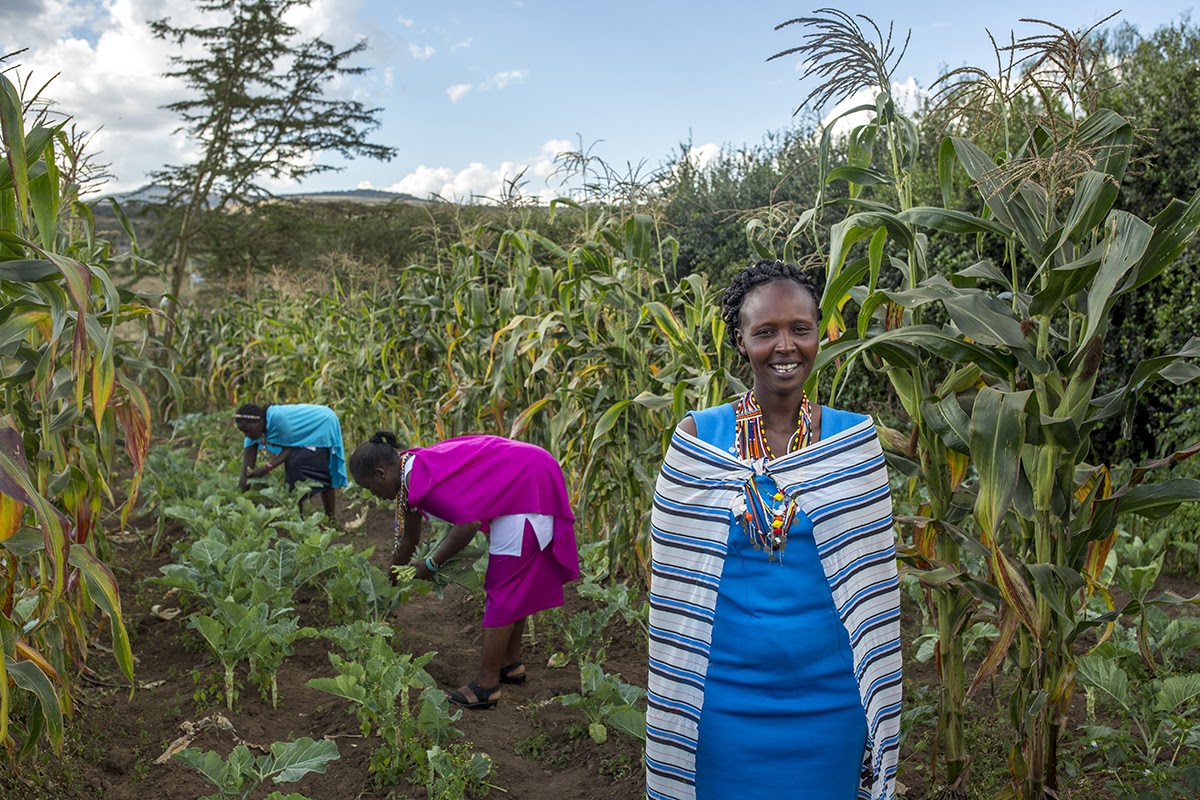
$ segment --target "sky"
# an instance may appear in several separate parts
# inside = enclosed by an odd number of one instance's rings
[[[396,157],[386,162],[313,154],[313,160],[344,168],[308,178],[301,184],[267,183],[277,193],[373,188],[463,201],[500,197],[503,185],[523,172],[523,193],[546,199],[562,193],[554,158],[563,151],[588,151],[620,174],[647,175],[668,163],[686,144],[701,162],[718,151],[760,144],[768,133],[785,130],[805,117],[828,117],[833,108],[793,114],[813,84],[801,82],[802,63],[795,57],[767,61],[770,55],[802,43],[800,27],[773,28],[822,5],[766,0],[718,3],[707,0],[439,0],[317,0],[288,19],[306,36],[319,36],[342,48],[366,38],[369,49],[354,62],[368,72],[330,84],[328,93],[382,108],[370,140],[396,148]],[[195,159],[195,145],[177,131],[179,119],[161,107],[188,95],[180,81],[163,77],[177,48],[153,37],[146,21],[169,16],[176,25],[202,20],[193,0],[0,0],[0,56],[26,47],[27,51],[2,63],[36,86],[58,74],[46,91],[79,130],[93,132],[90,149],[114,176],[102,190],[121,193],[143,187],[151,170]],[[872,18],[884,31],[892,21],[898,44],[911,29],[911,42],[893,78],[898,95],[921,93],[947,68],[994,65],[988,30],[1000,41],[1046,31],[1022,18],[1042,18],[1071,29],[1087,28],[1122,7],[1081,0],[999,3],[865,0],[839,9]],[[1193,3],[1138,0],[1117,16],[1147,34],[1186,15]]]

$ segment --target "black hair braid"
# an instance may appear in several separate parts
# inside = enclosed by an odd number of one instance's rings
[[[369,440],[369,444],[386,444],[390,446],[394,449],[399,449],[400,447],[397,436],[393,432],[381,430],[373,434]]]
[[[818,310],[818,320],[820,316],[820,298],[814,281],[810,273],[803,270],[794,264],[778,260],[763,259],[740,271],[734,275],[724,293],[722,315],[726,325],[726,335],[731,344],[737,349],[736,331],[740,326],[740,312],[746,296],[751,290],[768,283],[781,280],[793,281],[806,290],[813,298]]]
[[[356,482],[361,484],[364,478],[374,472],[377,468],[390,466],[398,460],[397,451],[402,448],[394,432],[380,430],[373,434],[368,441],[358,446],[352,454],[349,460],[349,469]]]

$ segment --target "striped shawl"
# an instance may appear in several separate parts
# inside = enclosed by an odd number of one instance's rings
[[[695,754],[717,595],[735,505],[751,472],[768,473],[812,520],[817,549],[839,616],[849,635],[858,686],[867,721],[868,736],[858,797],[862,800],[893,800],[898,756],[901,691],[901,653],[899,639],[899,596],[888,479],[882,451],[870,418],[834,436],[770,462],[747,463],[683,431],[675,431],[658,479],[652,514],[652,578],[650,620],[649,696],[647,718],[647,795],[650,800],[692,800],[695,796]]]

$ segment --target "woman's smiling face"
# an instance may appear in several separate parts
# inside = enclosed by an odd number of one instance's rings
[[[819,316],[816,302],[808,290],[794,281],[783,279],[760,285],[747,293],[740,308],[740,324],[736,334],[739,350],[748,357],[753,371],[755,392],[761,402],[765,394],[785,395],[800,391],[811,372],[819,347]]]

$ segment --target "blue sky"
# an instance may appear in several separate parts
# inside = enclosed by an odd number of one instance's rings
[[[553,196],[556,184],[547,182],[556,152],[582,145],[623,173],[628,163],[652,171],[689,142],[701,153],[760,142],[765,134],[794,124],[793,112],[809,87],[800,83],[796,58],[767,62],[769,55],[800,43],[801,29],[773,27],[819,6],[763,0],[743,3],[631,1],[581,3],[555,0],[409,2],[381,0],[316,0],[292,22],[343,47],[365,36],[371,48],[358,62],[372,71],[334,89],[384,109],[374,139],[399,150],[392,162],[349,161],[344,171],[318,176],[300,186],[272,185],[276,191],[348,189],[363,186],[456,198],[497,196],[502,181],[526,167],[527,193]],[[189,0],[0,0],[0,55],[27,46],[17,63],[38,82],[60,72],[49,92],[82,130],[98,130],[93,143],[116,177],[105,189],[123,191],[143,185],[147,171],[192,157],[195,148],[174,131],[175,119],[159,107],[179,97],[182,87],[162,78],[171,49],[150,37],[145,20],[169,15],[181,22],[196,17]],[[893,79],[916,89],[928,87],[945,66],[992,64],[987,29],[999,39],[1036,33],[1039,27],[1018,22],[1023,17],[1043,17],[1069,28],[1087,27],[1120,8],[1073,0],[1052,3],[870,2],[838,7],[869,16],[883,27],[894,20],[898,40],[911,28],[911,44]],[[1186,13],[1192,4],[1143,0],[1119,15],[1146,34]]]

